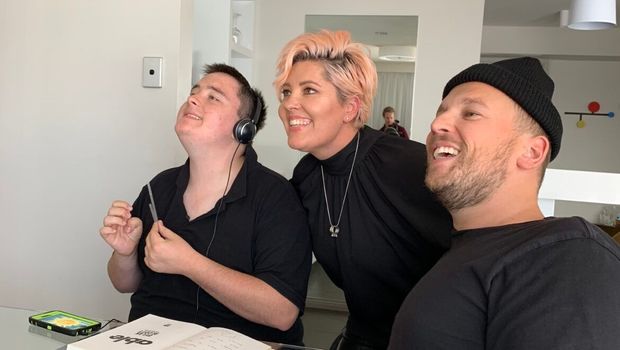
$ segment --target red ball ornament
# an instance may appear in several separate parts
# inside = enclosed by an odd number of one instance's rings
[[[594,101],[593,101],[588,104],[588,109],[591,113],[595,113],[599,111],[600,107],[600,104],[598,102]]]

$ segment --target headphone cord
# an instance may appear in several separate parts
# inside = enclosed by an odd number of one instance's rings
[[[218,205],[216,212],[214,225],[213,234],[205,252],[205,257],[208,257],[209,252],[212,244],[216,235],[217,230],[217,226],[219,215],[220,210],[224,201],[224,198],[226,194],[230,180],[232,169],[233,163],[237,152],[241,144],[242,143],[238,143],[232,156],[229,166],[226,184],[221,198]],[[197,284],[196,299],[196,314],[195,316],[198,320],[199,300],[199,293],[201,288]]]

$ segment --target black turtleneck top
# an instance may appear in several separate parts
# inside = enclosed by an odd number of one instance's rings
[[[337,238],[331,237],[324,193],[325,187],[333,224],[338,219],[356,147],[357,137],[353,138],[349,144],[331,158],[321,161],[310,154],[304,156],[296,167],[291,181],[297,191],[308,214],[314,254],[332,281],[344,291],[349,313],[346,333],[378,348],[387,348],[393,321],[402,301],[415,284],[434,264],[449,245],[452,222],[449,214],[436,200],[424,183],[426,160],[425,146],[420,143],[391,136],[365,126],[360,131],[359,147],[344,207]],[[324,184],[321,175],[321,165],[325,176]]]

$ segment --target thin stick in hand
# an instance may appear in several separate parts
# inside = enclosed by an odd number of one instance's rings
[[[154,198],[150,184],[150,181],[147,185],[150,201],[149,206],[153,219],[153,221],[154,223],[158,221],[158,216],[156,211]]]

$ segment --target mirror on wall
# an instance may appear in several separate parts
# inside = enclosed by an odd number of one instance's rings
[[[316,32],[322,29],[335,30],[345,30],[351,32],[352,40],[365,44],[377,68],[378,76],[378,87],[368,125],[379,130],[384,123],[382,116],[383,107],[392,106],[396,111],[396,118],[399,122],[411,135],[415,61],[415,53],[417,45],[418,16],[386,16],[364,15],[306,15],[305,22],[305,32]]]

